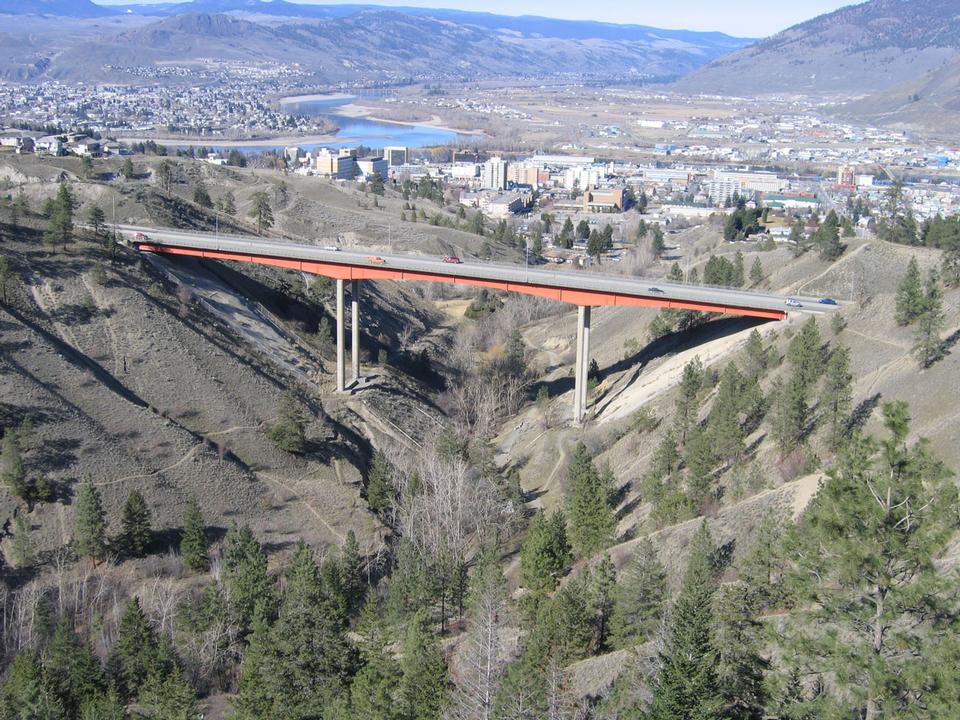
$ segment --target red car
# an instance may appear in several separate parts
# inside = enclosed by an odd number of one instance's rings
[[[141,232],[137,232],[134,236],[134,240],[137,241],[146,241],[149,239],[147,235]]]
[[[367,259],[369,263],[383,264],[387,262],[384,258],[377,256],[368,256]]]
[[[441,262],[448,263],[458,264],[463,263],[461,259],[455,256],[444,256]]]

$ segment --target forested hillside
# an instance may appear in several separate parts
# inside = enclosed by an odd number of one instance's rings
[[[759,219],[742,207],[718,221],[668,235],[637,229],[625,254],[649,276],[836,298],[843,304],[834,315],[767,324],[675,310],[598,308],[592,333],[591,416],[583,428],[568,424],[575,313],[546,301],[415,284],[365,283],[362,389],[346,396],[332,392],[331,284],[287,271],[143,256],[113,240],[113,201],[120,222],[324,237],[380,248],[388,217],[399,249],[515,257],[520,241],[510,227],[458,212],[441,185],[428,181],[392,187],[324,183],[263,168],[217,168],[185,158],[138,155],[129,161],[4,158],[0,217],[0,423],[2,427],[0,638],[0,718],[162,718],[462,720],[948,717],[960,701],[957,582],[956,385],[960,297],[960,224],[953,218],[918,224],[892,206],[871,237],[857,237],[848,218],[831,212],[813,228],[797,223],[790,243],[739,239]]]

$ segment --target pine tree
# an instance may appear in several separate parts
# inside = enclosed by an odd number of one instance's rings
[[[89,208],[87,215],[87,222],[92,227],[94,234],[98,236],[103,232],[105,220],[105,215],[102,209],[98,206],[94,205]]]
[[[131,158],[127,157],[122,163],[120,172],[124,179],[129,180],[133,178],[135,174],[134,167]]]
[[[677,398],[674,425],[676,436],[680,445],[684,445],[687,440],[687,435],[691,426],[696,423],[699,409],[699,402],[698,397],[704,381],[704,373],[703,366],[698,356],[684,366],[683,373]]]
[[[258,603],[264,603],[269,617],[273,608],[274,592],[273,583],[267,573],[267,558],[248,525],[240,527],[234,522],[230,526],[224,541],[224,565],[225,573],[230,589],[230,599],[239,620],[242,632],[249,629],[254,616],[254,611]]]
[[[443,708],[446,691],[446,668],[437,639],[432,631],[429,617],[425,611],[419,611],[413,617],[408,625],[403,647],[403,654],[400,665],[402,674],[399,686],[401,713],[404,720],[438,720]]]
[[[805,245],[806,239],[804,229],[802,222],[798,219],[792,225],[788,241],[793,250],[794,257],[798,257],[804,253],[806,249]]]
[[[714,599],[715,626],[714,634],[717,651],[716,677],[724,699],[724,716],[746,720],[761,720],[766,716],[765,709],[769,700],[765,679],[771,663],[761,654],[764,648],[763,628],[757,617],[759,609],[756,604],[756,592],[745,582],[741,581],[723,586]]]
[[[151,517],[150,512],[145,500],[139,491],[134,490],[129,494],[123,510],[121,526],[120,544],[124,552],[128,557],[141,558],[145,556],[148,547],[152,540]]]
[[[605,555],[595,567],[588,569],[584,579],[590,624],[592,628],[592,638],[590,642],[590,651],[592,655],[608,649],[611,633],[612,616],[614,607],[614,593],[616,586],[616,569],[609,555]]]
[[[75,207],[75,201],[67,183],[60,183],[56,197],[49,203],[48,226],[44,234],[44,242],[52,247],[60,244],[65,250],[66,244],[70,241],[73,231],[73,215]]]
[[[852,375],[850,371],[850,349],[838,344],[832,351],[827,364],[821,396],[820,404],[830,424],[830,443],[832,448],[836,450],[842,445],[848,434],[848,426],[852,404]]]
[[[385,514],[393,507],[394,497],[394,490],[391,478],[391,468],[384,454],[379,451],[375,453],[373,463],[367,476],[366,496],[369,509],[379,515]]]
[[[9,429],[4,433],[2,451],[2,466],[0,466],[4,483],[15,497],[24,500],[28,500],[30,489],[26,477],[19,444],[16,431]]]
[[[798,333],[791,341],[788,355],[799,382],[805,391],[809,391],[817,381],[822,371],[823,357],[822,341],[815,317],[810,317],[802,326]]]
[[[917,318],[914,339],[913,353],[922,368],[927,368],[943,356],[943,344],[940,336],[944,323],[944,317],[942,299],[942,293],[935,271],[931,271],[924,293],[921,312]]]
[[[401,720],[398,689],[401,674],[399,665],[388,650],[388,636],[386,627],[379,617],[375,591],[370,590],[358,620],[357,632],[360,636],[359,646],[362,665],[351,683],[350,702],[350,717],[359,720],[366,718],[381,718],[385,720]]]
[[[745,376],[750,380],[756,381],[762,377],[768,366],[769,362],[768,353],[764,345],[760,334],[755,328],[749,336],[747,341],[745,350],[746,356],[744,371]]]
[[[745,262],[742,251],[738,250],[735,256],[732,276],[730,284],[734,287],[743,287],[746,281]]]
[[[580,557],[587,557],[609,545],[612,541],[616,526],[611,500],[611,489],[594,466],[586,446],[581,442],[577,446],[567,474],[570,538],[574,549]]]
[[[105,693],[85,698],[78,716],[79,720],[127,720],[128,716],[125,705],[115,690],[111,689]]]
[[[910,325],[922,314],[924,305],[924,295],[919,267],[915,256],[911,256],[906,273],[898,286],[896,297],[896,305],[895,320],[900,325]]]
[[[160,670],[160,659],[156,637],[140,605],[139,598],[133,597],[126,605],[119,626],[117,641],[112,651],[111,667],[116,668],[118,686],[127,698],[135,698],[148,678]]]
[[[88,644],[81,641],[66,618],[62,617],[58,623],[52,639],[46,651],[45,668],[65,710],[70,717],[77,714],[86,700],[99,695],[106,690],[104,674],[99,661]]]
[[[957,489],[948,472],[923,440],[909,447],[910,417],[905,402],[883,403],[882,412],[888,438],[880,439],[853,437],[836,468],[829,472],[792,537],[793,578],[803,593],[797,620],[803,635],[797,649],[826,674],[836,673],[832,716],[861,716],[868,720],[926,714],[925,703],[937,690],[929,685],[930,654],[951,631],[944,621],[953,613],[949,579],[938,571],[936,563],[957,529]]]
[[[193,202],[203,208],[213,208],[213,202],[205,185],[201,182],[199,182],[194,189],[193,198]]]
[[[6,675],[6,680],[0,690],[0,720],[64,720],[65,711],[56,690],[31,649],[23,649],[16,656],[10,665]]]
[[[762,263],[760,258],[756,257],[751,266],[749,277],[751,285],[755,287],[761,285],[765,279],[765,275]]]
[[[176,668],[171,672],[162,675],[156,674],[148,679],[140,693],[139,704],[147,713],[147,717],[159,720],[196,720],[198,717],[196,699],[196,693],[186,680],[180,669]]]
[[[571,561],[571,549],[567,540],[566,525],[563,513],[558,510],[548,519],[544,511],[537,513],[532,520],[521,548],[520,562],[522,586],[535,592],[550,592],[556,587]]]
[[[191,496],[184,514],[180,544],[180,551],[181,557],[186,567],[195,572],[205,571],[209,566],[208,544],[205,532],[205,523],[197,498]]]
[[[278,417],[276,422],[270,429],[268,433],[269,437],[280,450],[295,454],[302,453],[306,447],[306,417],[291,393],[286,393],[282,396],[278,412]]]
[[[106,522],[99,492],[88,478],[81,486],[77,496],[72,543],[75,550],[81,557],[89,557],[95,561],[103,558],[106,550]]]
[[[14,508],[13,528],[14,532],[12,543],[12,556],[16,567],[21,569],[31,566],[34,561],[34,547],[32,537],[32,525],[27,515],[18,508]]]
[[[716,456],[733,465],[745,450],[743,428],[741,422],[741,415],[746,397],[746,383],[736,364],[730,361],[725,367],[721,375],[717,393],[707,421],[707,431],[712,451]]]
[[[0,256],[0,299],[6,305],[9,291],[13,288],[16,280],[16,276],[10,265],[8,258],[4,256]]]
[[[236,214],[236,208],[234,195],[232,191],[228,190],[222,197],[221,206],[222,211],[227,215],[232,216]]]
[[[251,196],[252,205],[248,215],[255,219],[257,227],[257,234],[262,235],[265,230],[269,230],[274,225],[274,218],[267,194],[262,191],[258,191]]]
[[[715,720],[722,703],[716,675],[717,654],[712,633],[713,618],[712,605],[716,587],[713,540],[706,524],[702,523],[694,539],[682,585],[671,616],[670,636],[660,656],[660,666],[648,715],[649,720]]]
[[[629,563],[624,569],[614,592],[614,604],[611,621],[611,628],[614,645],[619,648],[628,648],[650,639],[660,620],[666,596],[666,570],[660,561],[655,547],[648,537],[639,544]]]

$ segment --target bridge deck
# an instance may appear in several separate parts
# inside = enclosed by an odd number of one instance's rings
[[[559,271],[544,268],[480,262],[445,263],[439,258],[354,251],[335,251],[297,243],[242,237],[125,226],[124,231],[146,233],[148,240],[132,242],[141,251],[264,264],[347,280],[412,280],[454,283],[524,293],[582,306],[643,306],[722,313],[782,320],[789,310],[820,313],[835,309],[816,300],[799,298],[802,308],[787,308],[784,296],[731,289],[687,285],[591,272]]]

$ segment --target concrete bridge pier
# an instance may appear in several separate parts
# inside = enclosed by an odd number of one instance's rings
[[[344,280],[338,278],[336,281],[336,356],[337,360],[336,379],[336,391],[342,394],[345,390],[345,328],[344,305]]]
[[[337,365],[336,376],[337,392],[346,392],[345,345],[345,281],[337,278],[336,283],[336,348]],[[359,344],[360,310],[359,306],[360,284],[359,280],[351,280],[351,339],[352,383],[357,384],[360,379],[360,349]]]
[[[591,306],[580,305],[578,309],[574,398],[574,422],[578,424],[582,423],[585,415],[587,404],[587,390],[590,355],[589,349],[590,341]]]
[[[359,384],[360,378],[360,354],[359,339],[360,317],[360,307],[359,303],[360,293],[360,281],[355,279],[351,281],[351,337],[352,345],[351,352],[353,383],[355,385]]]

